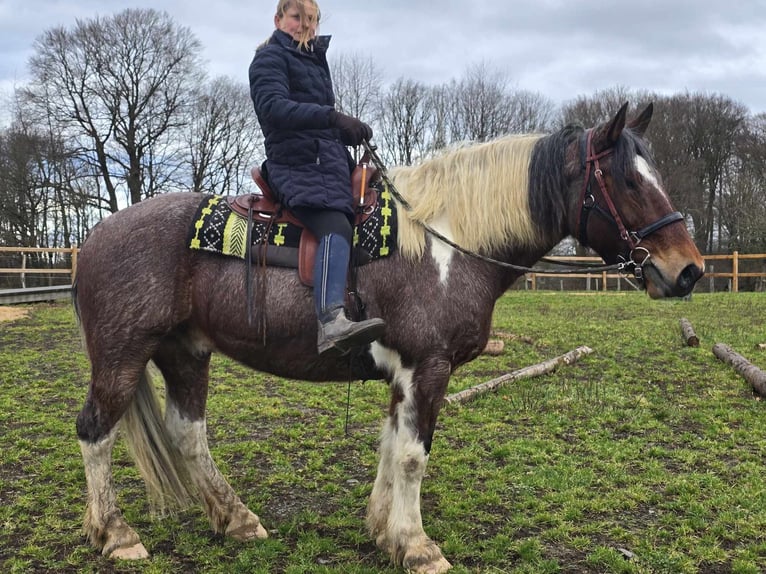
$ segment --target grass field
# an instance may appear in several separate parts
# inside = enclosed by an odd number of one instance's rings
[[[587,344],[595,353],[550,375],[518,382],[466,404],[443,408],[423,489],[424,525],[459,573],[766,573],[766,403],[756,400],[745,380],[711,354],[713,343],[724,342],[766,370],[766,352],[757,346],[766,342],[766,294],[698,294],[690,301],[652,301],[640,293],[580,294],[510,292],[498,302],[493,328],[522,338],[505,340],[505,353],[496,357],[483,356],[460,369],[451,382],[450,393]],[[119,442],[113,469],[122,509],[153,556],[143,563],[111,563],[87,545],[80,531],[86,488],[73,422],[85,396],[88,370],[70,305],[31,306],[29,316],[0,324],[0,572],[397,573],[364,533],[364,511],[375,473],[378,431],[387,406],[387,388],[380,382],[355,383],[350,390],[349,421],[346,433],[346,386],[288,381],[249,371],[222,357],[214,358],[207,430],[212,452],[231,484],[272,533],[269,541],[241,544],[212,533],[200,508],[165,517],[152,517],[138,473]],[[684,347],[678,322],[682,316],[692,321],[702,346]]]

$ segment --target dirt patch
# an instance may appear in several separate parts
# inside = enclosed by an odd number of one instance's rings
[[[24,308],[5,306],[0,306],[0,322],[7,321],[12,321],[21,318],[28,316],[29,310]]]

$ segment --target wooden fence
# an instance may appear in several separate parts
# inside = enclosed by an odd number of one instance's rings
[[[703,255],[706,269],[704,278],[697,284],[695,290],[724,291],[739,292],[743,286],[750,291],[766,291],[766,254],[742,254],[735,251],[729,254]],[[543,289],[570,290],[600,290],[605,291],[637,288],[631,276],[627,276],[617,273],[598,272],[598,273],[552,274],[527,274],[525,283],[517,286],[517,288],[534,290]],[[598,257],[551,257],[551,259],[578,263],[599,263],[603,261]]]
[[[66,248],[0,247],[0,290],[32,287],[50,286],[63,283],[71,284],[76,274],[78,247]],[[748,290],[766,290],[766,254],[741,254],[736,251],[730,254],[705,255],[706,271],[705,278],[696,286],[697,290],[738,292],[743,287]],[[516,289],[577,290],[599,290],[604,291],[636,288],[630,278],[616,273],[599,272],[593,273],[559,274],[526,274],[526,281],[517,282]],[[551,259],[580,263],[596,263],[602,261],[597,257],[555,257]]]

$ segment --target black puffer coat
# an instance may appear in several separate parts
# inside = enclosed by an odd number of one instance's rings
[[[350,178],[354,163],[348,149],[341,143],[339,130],[332,126],[331,116],[334,109],[335,99],[326,53],[330,36],[320,36],[309,42],[309,50],[302,50],[289,34],[276,29],[267,43],[258,48],[249,69],[250,90],[256,113],[265,137],[266,163],[268,180],[273,190],[287,207],[330,208],[354,215]]]

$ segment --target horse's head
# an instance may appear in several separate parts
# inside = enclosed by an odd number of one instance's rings
[[[579,140],[580,176],[579,200],[572,223],[573,234],[583,244],[592,248],[608,263],[622,263],[625,270],[632,272],[652,298],[687,295],[704,272],[704,261],[686,229],[684,217],[672,207],[643,135],[651,119],[653,108],[651,103],[634,121],[626,122],[627,102],[610,121],[586,131]]]

